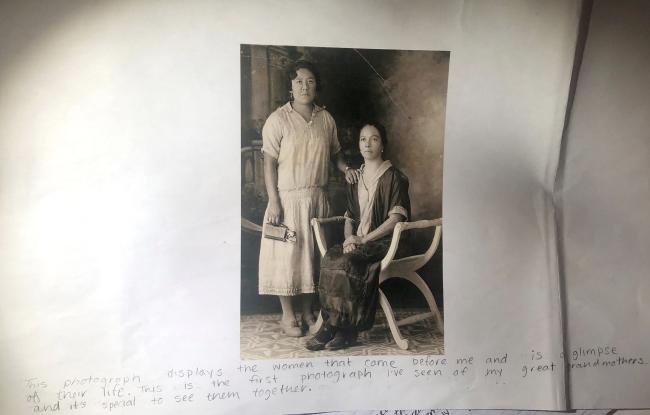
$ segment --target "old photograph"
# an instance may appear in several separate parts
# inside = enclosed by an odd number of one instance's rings
[[[241,45],[241,329],[240,353],[242,359],[274,359],[323,356],[364,355],[444,354],[442,238],[443,157],[446,102],[450,52],[442,51],[366,49],[263,45]]]

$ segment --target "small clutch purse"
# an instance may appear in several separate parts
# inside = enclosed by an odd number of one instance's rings
[[[276,240],[284,242],[296,242],[296,232],[291,230],[285,225],[274,225],[266,222],[263,226],[263,231],[264,237],[269,239]]]

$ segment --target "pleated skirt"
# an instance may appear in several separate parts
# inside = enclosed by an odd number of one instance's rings
[[[262,234],[259,262],[259,294],[291,296],[316,292],[315,276],[318,272],[315,268],[318,263],[315,250],[313,232],[310,225],[311,218],[322,218],[330,216],[330,207],[325,189],[320,187],[307,188],[285,191],[280,191],[280,199],[283,211],[283,224],[296,233],[296,242],[278,241],[266,238]],[[266,224],[268,213],[268,209],[263,219]]]

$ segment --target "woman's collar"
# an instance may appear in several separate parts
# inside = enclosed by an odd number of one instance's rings
[[[374,175],[373,181],[379,179],[391,166],[392,168],[392,163],[388,160],[384,160],[376,172],[375,177]],[[361,165],[360,170],[359,168],[360,173],[363,173],[365,168],[365,163]]]
[[[312,114],[315,114],[327,108],[324,106],[319,106],[313,103]],[[291,101],[289,101],[280,108],[283,108],[285,111],[289,112],[293,112],[294,110],[291,104]]]

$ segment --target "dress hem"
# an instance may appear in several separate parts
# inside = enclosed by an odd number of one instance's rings
[[[286,289],[260,288],[258,292],[259,295],[267,295],[290,296],[294,296],[302,294],[316,294],[316,287],[312,287],[311,289],[307,288],[291,289]]]

